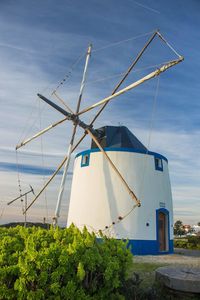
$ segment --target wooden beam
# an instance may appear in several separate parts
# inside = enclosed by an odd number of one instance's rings
[[[45,133],[51,129],[62,123],[67,120],[69,119],[67,118],[65,118],[61,120],[53,124],[52,124],[46,128],[37,133],[31,137],[21,142],[20,144],[16,145],[16,150],[25,145],[31,141]]]
[[[68,150],[67,157],[68,157],[65,163],[63,174],[60,186],[57,202],[55,211],[55,215],[53,219],[55,227],[57,224],[58,219],[60,215],[61,204],[64,190],[66,180],[69,166],[72,152],[74,141],[75,136],[77,127],[77,125],[75,122],[74,125],[71,139],[70,144]],[[86,78],[89,61],[90,55],[91,57],[91,51],[92,47],[93,46],[89,45],[87,53],[86,58],[81,84],[80,89],[77,106],[76,109],[76,113],[80,112],[79,111],[85,85]]]
[[[122,183],[125,187],[132,199],[133,200],[136,202],[138,207],[142,206],[140,201],[135,194],[131,189],[120,172],[110,158],[100,144],[97,139],[91,132],[89,129],[85,129],[94,141],[100,150],[103,154],[106,159],[121,181]]]
[[[131,84],[117,92],[103,99],[87,108],[84,109],[77,114],[78,115],[80,115],[93,109],[108,102],[109,101],[121,95],[134,88],[151,79],[159,75],[171,67],[181,62],[185,58],[181,57],[180,59],[172,61],[166,64],[159,68],[147,75],[135,82]]]

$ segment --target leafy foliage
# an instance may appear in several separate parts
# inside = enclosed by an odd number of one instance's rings
[[[174,247],[177,248],[182,248],[187,249],[187,239],[185,238],[183,239],[175,239],[174,242]]]
[[[200,250],[200,236],[189,236],[188,239],[188,248],[191,249],[196,249]]]
[[[200,250],[200,236],[189,236],[182,239],[178,239],[174,240],[174,247],[179,248],[191,249],[196,250]]]
[[[126,281],[132,262],[132,256],[130,252],[127,248],[127,243],[108,238],[102,235],[99,242],[93,233],[89,233],[85,227],[82,232],[73,225],[67,229],[51,228],[48,230],[33,227],[31,228],[24,228],[19,226],[15,228],[0,228],[0,236],[1,240],[0,249],[0,299],[32,299],[36,300],[45,299],[68,299],[73,300],[80,299],[124,299],[122,287]]]
[[[174,225],[174,233],[175,235],[179,235],[180,236],[185,234],[185,231],[183,226],[183,222],[181,220],[177,220]]]

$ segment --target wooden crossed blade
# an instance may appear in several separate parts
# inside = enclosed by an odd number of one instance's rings
[[[79,111],[83,90],[85,78],[83,74],[83,76],[78,103],[77,106],[76,113],[73,113],[70,108],[70,112],[64,109],[45,97],[39,94],[38,95],[41,99],[65,116],[65,118],[49,126],[45,129],[36,134],[31,138],[24,141],[19,145],[16,146],[16,150],[42,134],[61,123],[67,120],[72,121],[74,125],[74,127],[67,155],[60,164],[57,169],[49,179],[27,208],[26,211],[29,209],[42,193],[60,170],[66,163],[66,170],[68,169],[70,157],[73,152],[83,140],[87,134],[89,134],[105,157],[122,182],[126,188],[132,199],[136,202],[137,206],[141,205],[140,201],[135,194],[131,189],[127,183],[122,175],[116,167],[110,158],[101,146],[98,140],[98,130],[93,129],[93,125],[97,118],[104,109],[109,102],[124,93],[155,77],[159,75],[171,67],[179,63],[184,59],[182,56],[178,55],[178,59],[169,62],[163,65],[144,77],[137,81],[133,83],[118,91],[119,88],[143,54],[146,49],[155,37],[157,34],[166,44],[166,41],[161,35],[157,30],[150,38],[130,66],[123,77],[114,89],[111,95],[86,108],[81,111]],[[101,105],[102,106],[89,125],[87,124],[81,120],[80,121],[79,115],[83,114]],[[84,135],[80,139],[74,147],[74,140],[77,126],[81,127],[84,131]],[[86,62],[84,72],[85,74],[91,50],[87,52]],[[55,217],[57,223],[57,217],[59,217],[59,213],[60,203],[57,203],[57,207],[56,209],[58,214]]]

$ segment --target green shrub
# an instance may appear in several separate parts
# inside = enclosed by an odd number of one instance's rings
[[[198,236],[191,236],[189,237],[188,238],[188,248],[191,249],[200,249],[200,237]]]
[[[174,247],[176,248],[181,248],[198,250],[199,249],[200,251],[200,237],[198,236],[189,236],[183,239],[178,239],[174,240]]]
[[[132,256],[130,252],[127,248],[127,243],[102,236],[101,241],[97,241],[96,237],[93,233],[89,233],[85,227],[82,232],[73,225],[70,228],[62,229],[57,228],[48,230],[32,227],[28,228],[19,227],[6,229],[0,227],[0,236],[1,240],[0,249],[0,299],[35,299],[68,299],[72,300],[91,299],[124,299],[122,291],[122,287],[127,278],[132,262]]]
[[[187,246],[187,240],[174,240],[174,247],[177,248],[185,248],[186,250]]]

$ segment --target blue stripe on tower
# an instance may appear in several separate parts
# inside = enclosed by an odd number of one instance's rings
[[[138,153],[142,154],[149,155],[165,160],[167,162],[168,162],[167,158],[160,154],[155,152],[142,150],[138,149],[128,148],[105,148],[104,149],[107,153],[108,151],[117,152],[121,152]],[[98,152],[102,151],[98,148],[94,148],[92,149],[86,150],[81,152],[76,155],[76,158],[82,155]]]

